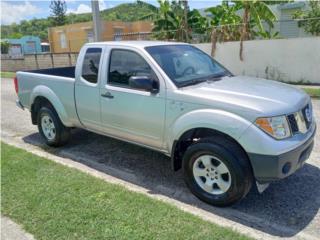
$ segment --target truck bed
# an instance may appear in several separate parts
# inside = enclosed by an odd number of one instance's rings
[[[56,68],[42,69],[38,70],[22,71],[25,72],[34,73],[47,75],[58,76],[62,77],[75,78],[75,68],[74,66],[72,67],[66,67]]]
[[[62,109],[63,114],[60,116],[62,121],[67,125],[67,121],[70,122],[78,122],[78,118],[76,113],[75,104],[74,94],[75,74],[75,67],[64,67],[62,68],[56,68],[36,70],[26,71],[20,71],[16,73],[17,78],[19,91],[18,95],[22,106],[28,109],[31,109],[31,104],[34,100],[33,98],[39,91],[51,102],[56,105],[58,111]]]

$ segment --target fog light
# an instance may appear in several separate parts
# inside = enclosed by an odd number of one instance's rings
[[[285,163],[282,169],[282,173],[285,174],[289,173],[289,172],[291,168],[291,164],[292,163],[289,162]]]

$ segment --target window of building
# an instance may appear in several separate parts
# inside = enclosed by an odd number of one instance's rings
[[[61,48],[67,48],[66,38],[65,33],[60,33],[60,44]]]
[[[97,83],[98,79],[99,66],[102,50],[101,48],[91,48],[87,49],[84,59],[82,69],[82,77],[87,81],[91,83]]]
[[[123,29],[121,28],[114,28],[114,40],[117,41],[121,41],[122,39]]]
[[[148,63],[138,54],[132,51],[128,50],[120,50],[116,49],[111,51],[110,62],[108,77],[108,84],[115,85],[123,87],[130,88],[129,83],[129,78],[132,76],[146,76],[155,79],[157,78]]]
[[[25,45],[25,52],[28,53],[36,53],[36,45],[35,41],[27,41]]]

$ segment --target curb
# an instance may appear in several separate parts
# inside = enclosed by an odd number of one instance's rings
[[[256,229],[251,228],[242,224],[225,218],[216,214],[201,209],[196,206],[184,203],[161,194],[151,193],[148,189],[117,178],[89,167],[81,163],[74,161],[67,157],[60,157],[50,153],[46,152],[39,147],[24,142],[21,138],[2,131],[1,135],[1,140],[5,143],[25,150],[38,156],[46,158],[55,162],[81,171],[110,183],[120,185],[131,191],[140,193],[152,198],[171,204],[184,211],[199,217],[202,219],[220,226],[229,228],[237,232],[256,239],[285,239],[280,236],[275,236]],[[222,209],[219,211],[215,208],[216,212],[221,212],[221,215],[229,214],[235,216],[240,219],[245,219],[250,225],[259,226],[256,228],[265,229],[272,229],[279,232],[286,233],[291,233],[292,236],[294,232],[292,229],[267,222],[265,219],[261,219],[232,209]],[[287,239],[308,239],[312,240],[316,238],[308,234],[300,232],[299,233]],[[91,166],[95,165],[99,165],[99,163],[90,162]],[[83,161],[88,162],[88,159],[80,159]],[[121,174],[129,174],[125,172]],[[208,205],[209,208],[213,207]],[[128,176],[129,179],[132,176]]]

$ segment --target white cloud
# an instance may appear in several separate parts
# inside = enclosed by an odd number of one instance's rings
[[[105,0],[99,0],[99,7],[100,11],[105,10],[107,7],[104,1]]]
[[[40,12],[42,10],[41,9],[33,5],[28,1],[25,1],[25,2],[17,4],[13,4],[8,2],[1,2],[1,24],[7,25],[16,22],[14,23],[18,23],[22,20],[27,18],[26,17],[34,15]]]
[[[85,4],[81,4],[75,9],[69,9],[67,10],[67,14],[73,13],[76,14],[86,13],[91,12],[91,7]]]
[[[81,5],[80,3],[76,9],[69,9],[67,10],[67,14],[73,13],[75,14],[88,13],[92,11],[91,5],[89,5],[81,3]],[[99,0],[99,7],[100,11],[105,10],[107,7],[104,1],[105,0]]]

